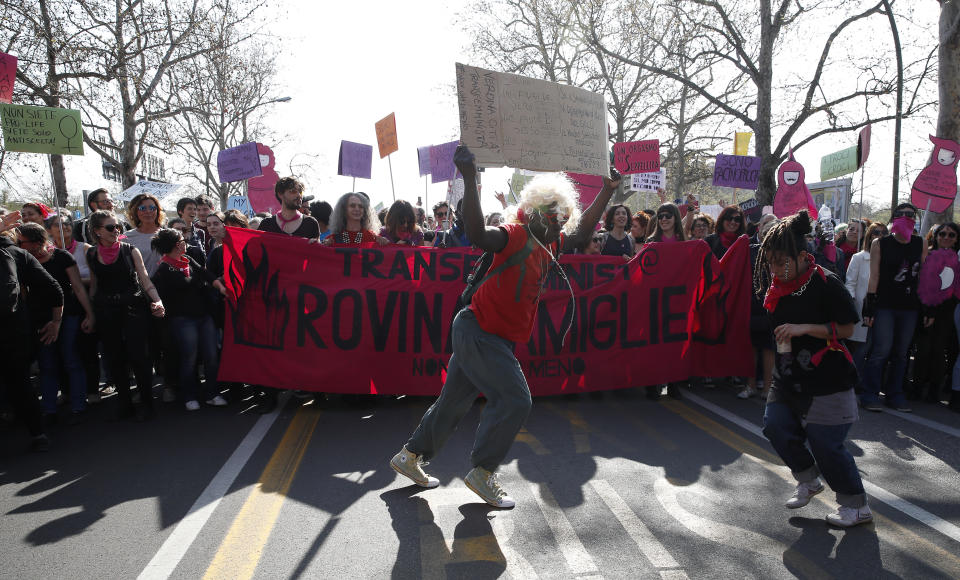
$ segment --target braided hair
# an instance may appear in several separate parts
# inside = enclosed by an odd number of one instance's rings
[[[765,294],[772,281],[768,260],[776,256],[797,259],[801,253],[807,251],[806,235],[811,232],[812,224],[808,212],[804,209],[793,215],[783,219],[771,226],[761,241],[759,250],[754,268],[754,291],[761,297]]]

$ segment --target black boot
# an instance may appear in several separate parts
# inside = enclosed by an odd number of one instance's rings
[[[956,390],[952,390],[948,406],[950,409],[956,412],[960,412],[960,391]]]

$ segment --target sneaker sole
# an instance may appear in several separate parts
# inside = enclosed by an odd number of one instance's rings
[[[809,504],[810,499],[814,496],[824,491],[825,486],[821,486],[821,488],[815,491],[811,492],[808,497],[806,502],[800,505],[784,505],[789,509],[798,509],[804,507]]]
[[[399,474],[405,477],[419,486],[424,488],[431,489],[435,488],[439,486],[439,481],[436,485],[431,485],[429,481],[425,482],[418,481],[403,471],[399,468],[391,460],[390,464],[391,468]]]
[[[486,503],[494,507],[502,509],[512,509],[516,505],[503,505],[498,502],[489,500],[466,480],[463,480],[466,486]]]
[[[872,522],[873,518],[872,515],[868,517],[849,524],[833,521],[829,517],[825,518],[828,524],[836,527],[843,528],[851,528],[860,525]]]

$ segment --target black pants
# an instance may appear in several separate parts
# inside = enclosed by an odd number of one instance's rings
[[[30,386],[29,375],[30,366],[34,356],[32,344],[28,345],[19,344],[8,341],[0,341],[0,391],[12,407],[19,420],[23,421],[32,437],[43,434],[43,425],[40,405],[36,394]]]
[[[130,416],[133,411],[129,380],[129,368],[133,369],[143,410],[147,413],[152,413],[152,366],[148,348],[148,338],[150,330],[150,316],[144,307],[98,307],[96,311],[97,322],[106,360],[112,377],[116,384],[118,396],[118,416]]]
[[[82,331],[78,334],[77,347],[85,372],[87,385],[85,390],[89,394],[95,393],[99,390],[100,378],[99,341],[99,334],[95,332],[89,334]]]
[[[948,315],[939,312],[930,328],[919,324],[915,340],[917,350],[914,368],[914,388],[920,388],[926,383],[931,384],[934,389],[939,389],[943,381],[952,370],[957,354],[957,337],[952,318]]]

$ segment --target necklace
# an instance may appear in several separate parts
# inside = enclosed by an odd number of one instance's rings
[[[347,244],[351,243],[350,238],[350,231],[345,231],[340,233],[341,243]],[[354,243],[359,245],[362,241],[363,237],[363,231],[358,231],[355,236]]]

